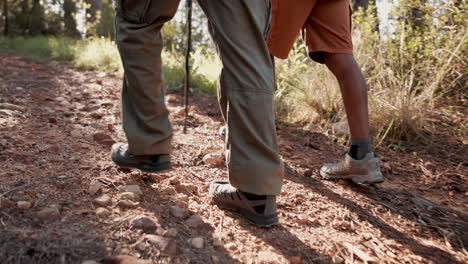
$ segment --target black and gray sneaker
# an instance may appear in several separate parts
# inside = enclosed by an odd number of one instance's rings
[[[363,160],[359,160],[353,159],[347,152],[343,161],[336,163],[324,164],[320,170],[320,174],[324,179],[328,179],[332,180],[337,179],[347,179],[359,184],[375,184],[384,182],[383,176],[381,172],[379,161],[377,154],[371,152],[366,155]]]
[[[171,169],[170,156],[166,154],[156,155],[145,155],[139,156],[133,155],[128,152],[128,144],[122,143],[117,143],[112,146],[111,152],[111,156],[114,163],[121,167],[126,168],[134,168],[142,170],[142,171],[152,173],[165,171]]]
[[[248,198],[246,193],[239,191],[226,181],[215,181],[211,183],[209,192],[214,202],[221,208],[237,212],[250,222],[255,225],[263,227],[270,227],[279,223],[276,205],[276,196],[261,196],[261,198]]]

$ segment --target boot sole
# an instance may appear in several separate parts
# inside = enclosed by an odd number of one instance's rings
[[[127,165],[123,165],[119,164],[113,159],[112,159],[115,164],[122,168],[137,169],[138,169],[144,172],[151,173],[155,173],[164,172],[168,171],[172,169],[172,166],[170,162],[166,163],[159,164],[155,166],[140,166],[134,165],[136,166]]]
[[[338,177],[331,176],[321,171],[320,170],[320,174],[324,180],[350,180],[355,183],[358,184],[364,184],[368,185],[375,184],[383,183],[385,181],[383,177],[381,176],[361,175],[350,175]]]
[[[250,223],[256,226],[267,228],[280,224],[277,215],[264,217],[265,216],[260,216],[253,213],[245,209],[239,208],[232,206],[223,204],[215,201],[215,204],[221,209],[223,209],[231,211],[236,213],[241,216],[245,219]]]

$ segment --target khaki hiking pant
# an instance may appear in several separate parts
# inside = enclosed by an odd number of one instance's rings
[[[242,191],[260,195],[279,195],[282,185],[284,170],[278,151],[273,103],[274,77],[272,61],[265,40],[267,36],[271,11],[270,0],[198,0],[209,21],[209,28],[221,58],[223,67],[219,82],[218,94],[220,107],[227,126],[226,145],[226,153],[230,184]],[[180,0],[117,0],[116,37],[125,72],[122,94],[122,122],[129,146],[129,152],[135,155],[169,154],[171,150],[172,127],[168,118],[168,111],[165,104],[162,70],[161,52],[163,47],[161,32],[162,26],[173,17],[179,5]]]

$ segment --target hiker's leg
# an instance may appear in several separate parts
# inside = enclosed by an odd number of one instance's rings
[[[278,152],[273,102],[274,83],[272,62],[265,42],[270,16],[270,0],[199,0],[200,5],[206,14],[211,25],[214,39],[220,52],[223,68],[220,78],[220,85],[226,97],[226,117],[228,128],[226,144],[227,159],[230,183],[236,188],[243,192],[260,195],[279,195],[281,190],[283,178],[283,165]]]
[[[326,65],[332,72],[335,76],[339,84],[341,91],[345,108],[350,129],[351,140],[364,140],[370,138],[369,131],[368,103],[367,88],[365,80],[359,67],[352,54],[333,54],[329,53],[324,56]]]
[[[172,130],[165,102],[162,74],[161,52],[163,47],[161,32],[163,25],[173,17],[179,5],[179,0],[126,1],[118,0],[116,11],[116,40],[122,60],[125,73],[122,94],[122,122],[129,146],[129,152],[134,155],[170,154],[171,148]]]

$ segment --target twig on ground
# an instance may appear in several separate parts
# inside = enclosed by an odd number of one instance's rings
[[[5,197],[8,194],[19,190],[22,189],[26,188],[32,185],[35,182],[31,182],[26,184],[25,184],[21,186],[14,188],[5,192],[1,194],[0,195],[1,196]]]

